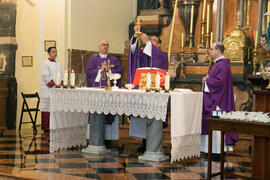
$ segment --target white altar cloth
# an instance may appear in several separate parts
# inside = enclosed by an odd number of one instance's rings
[[[177,161],[186,158],[194,156],[200,156],[201,136],[202,109],[203,103],[202,105],[203,99],[203,92],[196,92],[185,90],[180,90],[177,92],[170,92],[171,98],[171,142],[172,146],[171,153],[171,162]]]
[[[93,113],[116,114],[122,115],[123,114],[143,117],[148,117],[149,119],[153,119],[165,121],[166,119],[168,101],[170,94],[168,93],[162,93],[146,92],[138,90],[131,90],[121,89],[113,91],[105,91],[105,89],[95,88],[81,88],[71,89],[53,88],[51,91],[50,112],[51,110],[50,121],[50,152],[53,152],[57,150],[79,145],[86,145],[86,131],[87,127],[88,113]]]

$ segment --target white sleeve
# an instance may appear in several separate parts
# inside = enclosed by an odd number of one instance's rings
[[[50,77],[51,77],[50,71],[49,67],[47,63],[43,62],[42,67],[42,68],[41,72],[42,70],[41,75],[41,81],[42,81],[47,84],[47,83],[51,81]]]
[[[130,45],[131,53],[134,54],[134,52],[135,52],[138,41],[138,39],[137,37],[135,43],[131,44]],[[132,38],[134,38],[133,36]],[[132,39],[131,40],[132,42]]]
[[[96,79],[95,77],[95,82],[100,82],[102,71],[101,73],[101,69],[100,69],[97,74]]]
[[[152,43],[149,41],[146,45],[143,51],[143,53],[144,53],[149,56],[151,57],[152,55]]]
[[[204,92],[210,92],[210,91],[206,82],[205,83],[204,88]]]

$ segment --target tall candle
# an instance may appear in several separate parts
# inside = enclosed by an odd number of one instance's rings
[[[267,13],[268,12],[270,11],[270,1],[268,1]],[[267,27],[270,21],[270,16],[267,16],[267,23],[266,25]]]
[[[190,34],[192,34],[193,30],[193,21],[194,9],[194,5],[192,5],[191,8],[191,14],[190,27]]]
[[[75,74],[73,69],[70,75],[70,83],[71,87],[75,87]]]
[[[210,48],[213,43],[213,32],[211,32],[210,39]]]
[[[205,12],[206,4],[206,0],[204,0],[203,3],[203,8],[202,12],[203,10],[202,15],[202,19],[204,22],[205,18]]]
[[[210,6],[208,3],[207,8],[207,28],[206,33],[209,34],[210,24]]]
[[[258,31],[255,31],[255,48],[257,48],[257,44],[258,36]]]
[[[160,89],[160,75],[158,72],[155,77],[155,87],[156,89]]]
[[[68,72],[66,70],[64,73],[64,86],[68,86]]]
[[[56,76],[55,82],[56,86],[60,86],[61,82],[59,81],[61,81],[61,77],[59,76],[61,76],[59,71],[58,73],[57,71]]]
[[[146,87],[149,91],[151,88],[151,74],[148,72],[146,76]]]
[[[165,90],[169,90],[170,88],[170,76],[168,75],[168,71],[165,77]]]
[[[184,33],[182,32],[181,36],[182,34],[181,42],[181,46],[183,49],[184,45]]]

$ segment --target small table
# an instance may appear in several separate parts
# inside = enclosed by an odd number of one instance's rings
[[[228,172],[224,172],[224,136],[225,132],[233,132],[247,134],[253,136],[252,167],[252,177],[249,179],[257,179],[264,180],[269,179],[270,175],[270,124],[263,123],[257,122],[250,122],[235,120],[224,119],[214,118],[208,118],[209,123],[208,126],[209,130],[208,159],[208,179],[214,176],[221,175],[221,179],[224,179],[224,174],[228,175],[243,178],[247,178],[240,175],[233,174]],[[213,130],[217,130],[221,131],[221,157],[220,172],[212,174],[212,134]]]

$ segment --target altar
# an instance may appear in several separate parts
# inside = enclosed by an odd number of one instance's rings
[[[81,88],[71,89],[55,88],[51,90],[51,97],[50,146],[51,153],[58,150],[76,146],[86,146],[86,129],[88,122],[89,112],[94,117],[91,121],[90,132],[90,145],[81,151],[85,153],[102,154],[110,152],[104,145],[104,116],[108,114],[131,115],[135,117],[139,116],[148,120],[147,127],[147,143],[146,152],[138,159],[153,161],[162,161],[170,158],[162,153],[162,132],[163,124],[166,120],[169,97],[174,99],[171,104],[175,108],[171,108],[172,119],[171,120],[171,125],[176,133],[172,133],[174,139],[180,139],[176,136],[186,136],[195,134],[200,137],[201,118],[202,110],[202,93],[194,92],[177,92],[165,93],[147,92],[140,90],[134,90],[120,89],[112,91],[108,91],[98,88]],[[199,156],[200,138],[194,138],[195,151],[188,153],[177,153],[177,148],[173,148],[173,155],[178,156],[171,159],[178,160],[188,157]],[[192,131],[186,131],[185,126],[196,124],[195,128],[191,128]],[[175,142],[172,141],[174,147],[181,147],[179,140]],[[193,113],[188,113],[183,110],[187,108],[194,108]],[[186,107],[181,111],[180,107]],[[176,115],[181,113],[181,117]],[[182,101],[177,104],[176,101]],[[197,103],[197,107],[193,106]],[[189,142],[189,145],[193,144]]]

